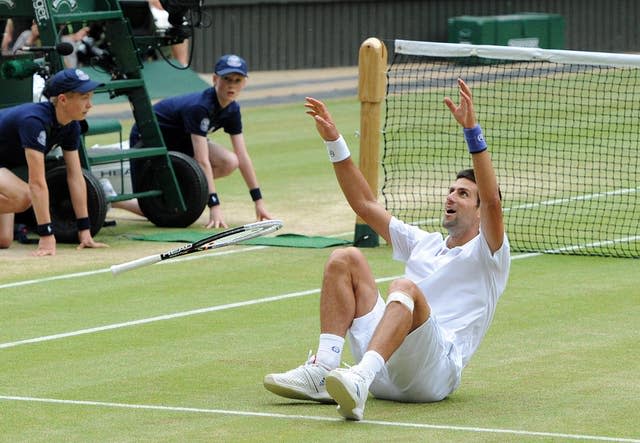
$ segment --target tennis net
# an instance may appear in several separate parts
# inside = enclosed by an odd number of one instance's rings
[[[640,134],[640,56],[531,48],[420,42],[396,40],[388,74],[382,165],[384,173],[382,192],[387,208],[395,215],[410,223],[439,230],[446,193],[458,170],[472,166],[460,128],[442,101],[446,95],[459,102],[456,79],[463,78],[472,88],[476,113],[487,139],[502,192],[505,222],[513,251],[539,252],[640,258],[640,210],[637,199],[640,189],[638,153]]]

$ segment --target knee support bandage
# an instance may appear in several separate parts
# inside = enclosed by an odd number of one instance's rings
[[[393,291],[387,298],[387,305],[392,302],[398,302],[405,306],[412,314],[414,310],[414,302],[412,298],[406,294],[402,292],[398,291]]]

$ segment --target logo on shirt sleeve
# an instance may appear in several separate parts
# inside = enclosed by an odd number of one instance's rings
[[[210,122],[209,118],[205,118],[207,117],[203,118],[200,124],[200,129],[201,131],[206,133],[207,132],[209,128]]]
[[[38,143],[46,147],[46,143],[47,139],[46,133],[43,129],[38,135],[37,140]]]

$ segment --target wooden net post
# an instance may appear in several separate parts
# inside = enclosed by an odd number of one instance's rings
[[[359,166],[373,193],[377,199],[378,193],[379,155],[381,129],[382,103],[385,97],[386,91],[387,51],[383,42],[375,38],[369,38],[362,43],[359,52],[359,99],[361,103],[360,120],[360,147]],[[378,234],[357,216],[355,230],[354,245],[360,247],[376,247],[380,244]]]

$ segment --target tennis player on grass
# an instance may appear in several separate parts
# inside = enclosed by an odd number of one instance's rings
[[[14,214],[25,210],[32,206],[38,223],[37,230],[40,237],[35,256],[56,255],[56,243],[49,208],[49,196],[45,173],[45,156],[55,146],[61,145],[67,172],[67,180],[73,208],[77,219],[79,248],[106,247],[103,243],[95,242],[91,235],[87,204],[86,184],[82,171],[78,152],[81,132],[79,121],[84,120],[91,107],[93,92],[100,84],[92,80],[83,71],[76,69],[67,69],[57,73],[50,78],[43,93],[50,101],[24,104],[0,111],[0,248],[8,248],[13,240]],[[17,177],[8,168],[28,166],[28,183]]]
[[[339,183],[350,205],[359,216],[392,246],[394,259],[405,262],[405,276],[390,283],[386,304],[380,295],[365,256],[354,247],[333,251],[325,267],[320,302],[320,333],[318,351],[304,364],[288,372],[264,376],[264,385],[270,391],[283,397],[337,403],[339,413],[347,419],[362,420],[369,391],[377,398],[406,402],[436,402],[448,396],[460,385],[462,371],[478,347],[492,320],[497,302],[507,283],[510,264],[510,251],[503,223],[500,193],[489,153],[474,113],[471,91],[463,81],[458,80],[460,104],[456,105],[448,96],[444,101],[455,119],[463,128],[474,169],[461,171],[450,187],[443,208],[443,226],[449,231],[446,239],[439,233],[429,233],[396,219],[376,200],[363,176],[351,159],[348,147],[339,133],[325,105],[316,99],[306,98],[307,113],[314,118],[318,132],[325,141]],[[358,363],[348,369],[340,368],[345,336],[349,337],[352,354]]]

